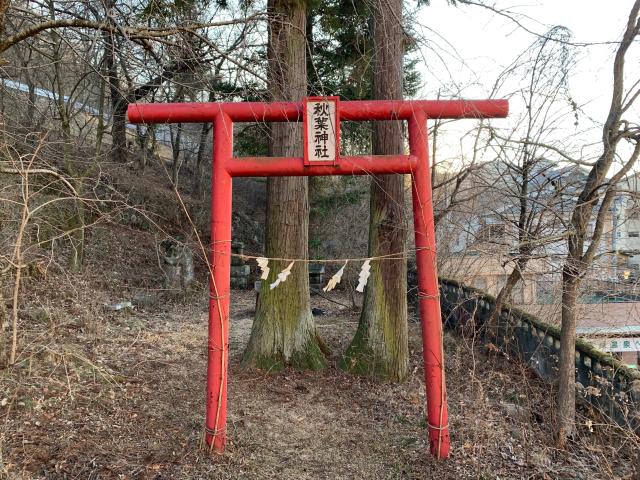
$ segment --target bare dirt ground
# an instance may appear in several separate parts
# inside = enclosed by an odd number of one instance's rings
[[[411,321],[411,377],[399,386],[344,374],[336,365],[355,330],[359,313],[315,296],[312,302],[327,313],[317,318],[319,332],[332,351],[329,368],[319,373],[288,371],[273,373],[240,369],[239,361],[250,331],[255,299],[254,291],[234,292],[231,332],[231,355],[229,385],[229,445],[225,455],[211,455],[201,445],[204,410],[204,383],[206,352],[206,296],[203,284],[186,296],[174,297],[162,293],[153,305],[117,312],[105,311],[104,305],[129,298],[137,291],[153,292],[159,282],[153,256],[148,253],[152,239],[131,230],[95,228],[87,256],[90,262],[83,276],[68,277],[58,273],[54,265],[27,281],[20,326],[19,363],[0,374],[0,478],[96,479],[100,478],[147,479],[397,479],[638,478],[629,436],[583,410],[581,432],[567,452],[551,448],[553,392],[519,365],[468,340],[448,333],[445,342],[453,451],[449,461],[434,461],[428,456],[419,330]],[[346,293],[338,292],[331,298],[347,305],[351,301]]]

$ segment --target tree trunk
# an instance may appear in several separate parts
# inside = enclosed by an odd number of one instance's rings
[[[82,196],[82,184],[81,175],[72,159],[72,148],[71,111],[65,100],[64,77],[62,69],[62,56],[60,52],[61,38],[57,31],[51,31],[50,35],[52,39],[55,80],[53,88],[56,92],[56,105],[60,119],[63,138],[63,163],[73,185],[77,192]],[[68,264],[70,271],[75,273],[81,270],[84,260],[84,206],[80,199],[73,199],[72,210],[66,226],[67,235],[71,249]],[[55,11],[53,1],[49,1],[50,19],[55,21]]]
[[[173,133],[173,127],[169,126],[170,130],[172,149],[172,157],[173,161],[172,168],[172,181],[173,187],[177,189],[178,184],[179,172],[181,164],[180,163],[180,157],[182,137],[183,125],[182,123],[177,123],[175,136]],[[172,101],[179,103],[184,102],[184,85],[178,83],[176,94]],[[176,79],[179,83],[180,78]]]
[[[27,107],[27,115],[25,125],[29,125],[31,121],[35,118],[35,107],[37,99],[36,94],[36,88],[33,83],[29,82],[28,89],[28,101],[29,103]]]
[[[559,364],[560,368],[559,373],[557,416],[557,444],[559,448],[565,448],[567,439],[573,435],[575,427],[575,351],[577,307],[579,293],[580,279],[576,269],[568,262],[563,269],[563,285],[561,315],[562,319],[561,330],[561,344]]]
[[[298,368],[320,369],[327,363],[316,330],[310,307],[310,298],[307,262],[296,262],[288,278],[275,289],[270,290],[269,285],[286,266],[288,262],[270,262],[271,272],[268,280],[263,282],[250,339],[244,357],[244,363],[268,369],[279,368],[288,365]],[[305,32],[306,2],[297,0],[268,0],[268,13],[270,17],[268,54],[269,86],[274,101],[283,100],[298,101],[306,95],[306,55]],[[308,258],[308,183],[306,177],[270,177],[267,186],[266,256],[271,257],[298,258],[304,259]],[[302,157],[302,133],[300,124],[283,122],[274,124],[271,129],[270,154],[276,156]]]
[[[26,58],[22,58],[21,66],[28,90],[28,101],[25,114],[22,121],[24,126],[32,127],[36,118],[36,103],[37,99],[36,94],[36,87],[32,79],[32,76],[29,67],[33,52],[33,49],[29,49],[25,52]],[[16,51],[21,58],[20,51],[20,47]]]
[[[519,257],[516,261],[514,268],[508,276],[505,286],[500,290],[490,311],[486,326],[488,332],[489,338],[496,339],[498,335],[499,321],[500,314],[504,305],[508,300],[518,282],[523,280],[522,273],[526,269],[528,262],[531,257],[532,251],[530,247],[519,247]],[[524,231],[524,227],[518,227],[521,231],[519,241],[523,242],[524,238],[528,238]],[[525,222],[521,220],[520,224],[525,226]]]
[[[84,247],[85,237],[84,232],[85,224],[84,205],[81,199],[72,199],[72,211],[66,226],[68,233],[68,238],[71,249],[68,264],[69,270],[74,273],[80,271],[84,263]],[[63,161],[71,182],[80,196],[82,196],[83,188],[82,175],[72,160],[71,155],[72,136],[71,127],[68,115],[64,115],[62,121],[62,126],[64,141],[64,157]]]
[[[100,73],[100,84],[98,102],[98,114],[96,132],[96,161],[98,160],[101,154],[104,132],[104,108],[106,92],[106,81],[107,71],[105,63],[105,57],[104,55],[101,64]]]
[[[150,146],[152,138],[155,133],[151,127],[154,125],[147,125],[143,133],[142,130],[138,130],[138,137],[141,149],[141,153],[139,163],[139,167],[141,172],[145,171],[148,162],[148,158],[150,151]]]
[[[5,16],[6,12],[12,2],[9,0],[0,0],[0,41],[4,41],[4,34]]]
[[[173,160],[172,171],[172,182],[175,189],[178,185],[179,172],[180,166],[180,157],[182,136],[183,124],[178,122],[176,133],[174,138],[172,135],[172,156]]]
[[[347,370],[374,375],[398,381],[406,377],[408,368],[407,283],[407,265],[406,259],[395,261],[373,261],[365,295],[363,309],[356,334],[346,353],[343,365]],[[374,18],[374,59],[373,84],[374,100],[402,99],[403,69],[403,59],[402,0],[376,0]],[[405,251],[407,225],[403,216],[405,203],[404,194],[404,177],[399,175],[374,176],[371,186],[369,240],[369,256],[378,256]],[[396,121],[374,122],[373,139],[373,154],[403,154],[404,147],[401,123]]]
[[[116,163],[126,163],[128,157],[128,153],[126,137],[126,103],[121,103],[119,99],[112,103],[112,127],[111,131],[112,141],[112,148],[111,153],[112,161]],[[111,88],[112,94],[113,96],[113,88]]]
[[[196,163],[194,171],[194,194],[199,195],[202,191],[202,186],[203,174],[202,169],[206,152],[207,140],[209,136],[211,128],[211,124],[207,123],[204,123],[201,129],[196,159]]]
[[[8,348],[6,335],[7,317],[7,311],[4,296],[4,284],[0,275],[0,369],[4,368],[8,362]]]
[[[602,133],[602,153],[591,169],[572,213],[567,242],[568,252],[563,268],[561,322],[561,347],[559,369],[556,442],[559,447],[564,447],[575,430],[575,348],[578,298],[581,280],[592,265],[604,231],[605,217],[616,193],[616,185],[633,167],[640,156],[640,143],[636,141],[633,151],[614,175],[608,178],[608,174],[615,158],[620,159],[617,148],[623,138],[635,135],[635,127],[629,127],[622,117],[635,102],[636,97],[629,92],[635,91],[635,85],[625,93],[625,64],[627,52],[640,33],[640,0],[636,0],[631,8],[625,31],[616,51],[613,67],[613,86],[611,106]],[[587,227],[592,219],[594,208],[597,213],[592,235],[587,236]]]
[[[518,264],[509,275],[503,288],[500,290],[490,311],[489,317],[486,324],[489,338],[493,339],[497,339],[498,336],[499,322],[500,315],[503,307],[510,297],[513,289],[522,278],[521,273],[521,269]]]
[[[203,172],[202,170],[205,163],[205,156],[207,152],[207,144],[212,126],[210,123],[203,123],[201,129],[196,159],[196,163],[194,173],[194,193],[198,195],[202,193]],[[213,84],[208,94],[208,102],[214,102],[216,98]],[[216,73],[220,73],[218,69]]]
[[[115,39],[113,35],[105,32],[102,37],[105,43],[104,62],[109,89],[111,106],[112,126],[111,132],[112,140],[111,158],[114,163],[126,163],[128,156],[126,137],[126,121],[127,99],[123,96],[118,75],[118,71],[116,59],[117,53]],[[107,9],[114,8],[115,4],[115,0],[109,0],[107,3]]]

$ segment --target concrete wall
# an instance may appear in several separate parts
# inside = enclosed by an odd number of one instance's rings
[[[640,372],[629,368],[609,355],[600,351],[584,341],[578,340],[576,347],[576,368],[577,396],[580,401],[588,403],[619,424],[636,431],[640,431]],[[552,383],[557,380],[560,345],[560,332],[556,327],[546,324],[537,318],[517,309],[505,308],[500,314],[498,341],[500,347],[525,363],[545,381]],[[443,321],[447,328],[458,328],[468,331],[470,322],[477,327],[484,325],[487,320],[493,304],[494,298],[476,289],[465,286],[453,280],[440,279],[440,284]]]

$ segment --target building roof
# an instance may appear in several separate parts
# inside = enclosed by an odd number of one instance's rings
[[[624,336],[629,335],[636,335],[640,334],[640,326],[624,326],[620,327],[610,327],[606,328],[600,327],[578,327],[575,332],[579,335],[590,336],[595,336],[604,334],[611,335],[620,335]]]
[[[576,330],[578,334],[587,335],[610,334],[635,334],[640,333],[640,302],[627,302],[625,303],[583,303],[578,305],[578,317]],[[559,325],[561,318],[561,304],[530,304],[528,305],[517,305],[518,308],[538,317],[548,323]]]

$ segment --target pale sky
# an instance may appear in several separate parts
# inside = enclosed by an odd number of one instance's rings
[[[432,0],[431,6],[419,8],[416,29],[419,35],[426,39],[419,52],[424,82],[419,98],[434,98],[438,89],[447,88],[452,92],[454,83],[465,98],[483,98],[487,96],[498,74],[522,52],[534,42],[536,37],[520,28],[512,21],[495,13],[477,6],[450,6],[443,0]],[[519,3],[497,0],[487,4],[511,11],[524,26],[535,33],[544,34],[552,25],[562,25],[572,30],[574,42],[594,43],[620,40],[632,4],[632,0],[541,0]],[[595,129],[585,134],[584,129],[593,124],[589,117],[601,122],[606,116],[609,104],[613,57],[616,44],[576,47],[576,65],[570,78],[570,87],[573,98],[584,110],[581,120],[580,135],[586,143],[598,140],[600,133]],[[629,80],[640,78],[640,49],[637,44],[629,51],[627,66]],[[637,122],[640,107],[626,116]],[[511,106],[514,117],[523,106],[514,102]],[[566,134],[572,135],[571,127],[572,121],[568,119]],[[455,135],[446,142],[452,147],[456,140]]]

